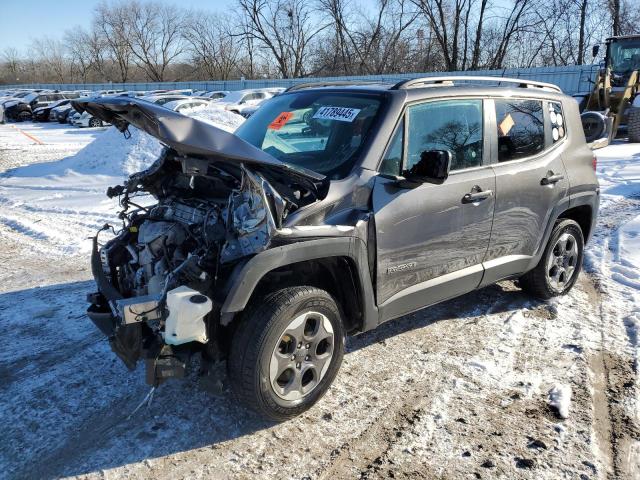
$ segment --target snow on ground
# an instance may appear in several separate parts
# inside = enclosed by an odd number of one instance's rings
[[[0,478],[53,478],[63,476],[94,478],[543,478],[640,478],[640,422],[638,418],[638,333],[640,302],[638,295],[640,198],[640,146],[620,142],[598,152],[602,198],[601,217],[587,252],[586,271],[570,294],[546,303],[531,300],[509,281],[407,316],[349,340],[343,366],[334,386],[318,405],[297,419],[278,425],[264,423],[236,405],[228,391],[215,396],[207,379],[194,373],[183,382],[170,382],[159,387],[152,404],[127,418],[148,392],[142,367],[131,373],[117,360],[96,328],[84,317],[84,294],[92,290],[82,239],[114,213],[102,193],[108,184],[145,165],[159,146],[140,133],[128,143],[112,128],[101,132],[41,128],[40,137],[58,138],[60,149],[28,142],[11,126],[0,126],[0,290],[0,375],[0,424],[8,441],[0,442]],[[219,110],[208,114],[215,123],[231,118]],[[82,150],[89,134],[97,139]],[[68,140],[78,134],[82,142]]]
[[[81,129],[50,124],[26,124],[7,124],[0,135],[0,147],[10,152],[18,146],[34,143],[39,147],[63,145],[69,155],[64,158],[22,166],[7,170],[0,178],[0,223],[9,229],[7,235],[14,233],[46,243],[46,249],[62,254],[73,255],[90,251],[90,242],[86,239],[107,222],[117,222],[117,199],[108,199],[105,195],[107,188],[121,183],[129,175],[145,168],[157,159],[162,147],[156,139],[137,129],[131,127],[131,138],[127,139],[114,127],[103,129]],[[245,120],[240,116],[215,107],[188,112],[193,116],[228,131],[232,131]]]

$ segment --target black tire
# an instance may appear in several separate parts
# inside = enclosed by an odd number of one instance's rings
[[[519,283],[522,289],[528,293],[540,299],[546,300],[556,296],[563,295],[569,292],[577,280],[581,270],[584,251],[584,238],[583,233],[578,223],[570,219],[561,219],[556,223],[543,254],[535,268],[525,274],[519,279]],[[550,280],[547,268],[550,256],[554,254],[554,249],[561,236],[566,233],[570,234],[576,241],[577,257],[571,278],[560,288],[554,287],[553,282]]]
[[[89,127],[95,128],[98,127],[102,127],[102,122],[100,119],[96,118],[91,118],[89,121]]]
[[[18,113],[16,120],[18,122],[28,121],[28,120],[32,119],[32,114],[26,111],[23,111]]]
[[[344,353],[345,333],[339,308],[330,294],[323,290],[309,286],[286,288],[272,293],[249,307],[233,335],[227,364],[229,381],[234,392],[239,401],[262,416],[275,421],[282,421],[295,417],[312,407],[326,392],[336,376],[341,364]],[[276,393],[270,379],[270,365],[275,348],[281,340],[292,320],[306,312],[318,312],[328,319],[333,329],[332,355],[325,373],[311,390],[300,398],[293,400],[285,400]]]
[[[628,116],[628,120],[627,124],[629,141],[635,143],[640,143],[640,107],[631,107]]]
[[[589,143],[599,139],[603,136],[606,128],[604,118],[605,117],[598,112],[588,112],[581,113],[581,120],[586,140]]]

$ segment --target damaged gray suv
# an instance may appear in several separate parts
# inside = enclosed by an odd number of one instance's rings
[[[595,224],[599,201],[594,155],[585,142],[577,103],[553,85],[518,80],[477,77],[444,77],[407,80],[394,85],[329,83],[299,85],[266,102],[233,134],[136,98],[105,98],[74,101],[74,107],[112,124],[126,134],[130,124],[158,138],[166,147],[156,163],[106,192],[120,200],[122,225],[119,231],[108,225],[95,237],[91,265],[99,292],[90,295],[89,317],[108,336],[112,349],[131,370],[144,359],[149,384],[156,385],[169,378],[184,376],[195,354],[207,368],[226,364],[229,384],[239,400],[269,419],[282,420],[298,415],[320,399],[336,376],[343,357],[346,335],[371,330],[384,322],[505,279],[518,279],[522,288],[540,299],[565,294],[575,283],[581,268],[584,246]]]

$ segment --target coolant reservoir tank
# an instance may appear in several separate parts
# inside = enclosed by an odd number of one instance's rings
[[[164,337],[166,344],[177,345],[194,341],[205,343],[208,341],[204,318],[212,309],[212,301],[206,296],[197,291],[186,286],[181,286],[172,290],[167,293],[167,306],[169,313],[166,323]]]

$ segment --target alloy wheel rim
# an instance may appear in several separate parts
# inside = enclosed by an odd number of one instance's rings
[[[285,400],[292,401],[297,400],[311,393],[319,384],[329,368],[334,350],[334,333],[332,325],[326,315],[315,311],[308,311],[294,318],[281,334],[273,350],[270,363],[270,384],[277,396]]]
[[[559,292],[563,291],[573,278],[576,271],[579,255],[577,239],[571,234],[566,232],[559,237],[551,251],[547,260],[546,271],[548,283],[555,291]]]

